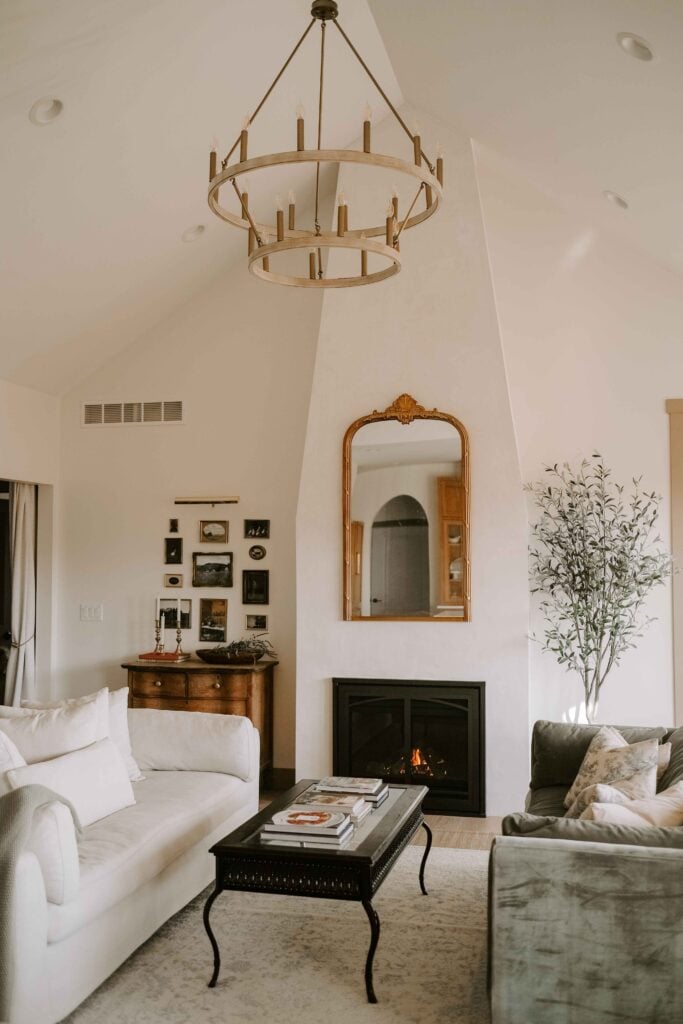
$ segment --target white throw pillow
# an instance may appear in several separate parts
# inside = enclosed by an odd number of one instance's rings
[[[24,766],[26,762],[11,739],[5,733],[0,731],[0,796],[10,791],[11,787],[6,779],[6,773],[9,769]]]
[[[637,817],[637,824],[663,827],[678,827],[683,825],[683,780],[648,800],[632,800],[620,805],[594,803],[580,816],[584,819],[621,824],[636,824],[633,820],[626,821],[620,811],[627,811],[629,816]]]
[[[71,802],[83,827],[135,803],[134,795],[124,762],[115,744],[108,737],[89,746],[42,763],[36,763],[7,771],[7,778],[13,790],[32,783],[44,785]]]
[[[33,826],[26,848],[35,854],[39,862],[43,878],[48,901],[54,904],[62,904],[75,897],[78,891],[80,879],[80,869],[75,827],[71,811],[65,804],[55,801],[36,809],[34,816]]]
[[[97,731],[96,740],[103,739],[110,735],[108,688],[105,687],[94,693],[74,698],[69,698],[58,701],[48,702],[38,702],[22,701],[21,709],[33,711],[38,710],[50,710],[77,707],[93,703],[96,709],[97,717]]]
[[[109,736],[119,749],[127,768],[129,778],[134,782],[144,779],[133,757],[130,742],[127,717],[128,695],[128,686],[111,692],[106,687],[99,691],[79,698],[69,698],[61,701],[41,703],[24,701],[21,709],[51,709],[81,705],[94,702],[98,709],[99,721],[98,740]]]
[[[40,711],[23,710],[20,715],[4,717],[5,708],[0,709],[0,730],[10,737],[28,764],[45,761],[93,744],[97,740],[99,720],[96,704],[91,702],[83,705]]]

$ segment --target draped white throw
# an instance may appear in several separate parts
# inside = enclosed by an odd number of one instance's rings
[[[35,633],[36,601],[35,585],[36,571],[35,548],[36,514],[36,487],[32,484],[13,481],[10,485],[10,549],[11,571],[11,630],[12,634],[11,649],[6,674],[4,702],[8,705],[19,706],[22,699],[32,698],[34,691],[35,669]]]

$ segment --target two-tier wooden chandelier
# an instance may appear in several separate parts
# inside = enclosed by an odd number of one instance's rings
[[[419,134],[411,132],[339,23],[337,3],[333,0],[313,0],[311,21],[253,113],[246,121],[232,148],[219,164],[216,148],[210,154],[208,204],[218,217],[248,232],[248,264],[250,271],[263,280],[291,286],[309,288],[350,287],[378,282],[396,274],[401,268],[399,240],[403,231],[423,222],[435,212],[443,195],[443,160],[439,154],[434,164],[425,156]],[[366,109],[362,135],[363,149],[321,149],[325,61],[325,36],[327,21],[332,22],[411,141],[413,150],[413,162],[371,151],[371,111]],[[317,20],[320,24],[321,34],[316,149],[306,149],[304,113],[300,107],[296,112],[296,150],[248,158],[249,129]],[[336,230],[322,231],[320,224],[320,166],[328,163],[361,165],[384,168],[411,177],[418,183],[415,195],[404,215],[400,215],[398,196],[394,194],[381,224],[349,229],[348,203],[341,193],[338,201]],[[280,204],[273,224],[259,223],[252,215],[244,175],[282,164],[316,164],[313,228],[298,227],[295,198],[290,192],[286,227],[284,207]],[[358,250],[357,274],[335,277],[327,276],[327,255],[335,250]],[[301,249],[302,275],[278,273],[270,269],[271,257]],[[233,212],[221,203],[223,187],[237,196],[237,211]],[[368,269],[368,254],[374,254],[382,260],[380,269]],[[239,162],[229,162],[239,148]]]

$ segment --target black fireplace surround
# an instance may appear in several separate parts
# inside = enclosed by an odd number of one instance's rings
[[[423,804],[424,810],[431,813],[471,816],[485,816],[485,766],[484,731],[485,723],[485,682],[467,682],[333,678],[334,773],[338,775],[381,777],[388,782],[426,785],[430,791]]]

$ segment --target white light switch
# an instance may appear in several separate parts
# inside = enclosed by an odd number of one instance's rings
[[[80,621],[85,622],[103,622],[103,605],[100,603],[95,605],[81,604],[80,607]]]

